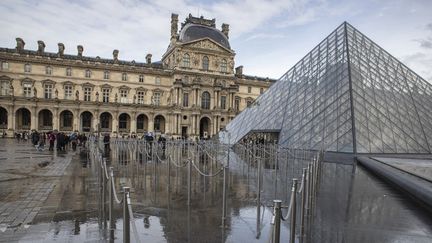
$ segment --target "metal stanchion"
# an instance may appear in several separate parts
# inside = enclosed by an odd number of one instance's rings
[[[228,170],[227,172],[228,168],[227,165],[225,165],[223,171],[223,190],[222,207],[222,227],[226,226],[225,225],[225,221],[227,212],[227,204],[226,200],[227,188],[227,180],[228,174],[227,176]]]
[[[107,228],[106,213],[106,184],[107,180],[105,172],[106,160],[106,158],[103,158],[102,178],[102,210],[101,208],[102,212],[103,224],[105,230]]]
[[[280,234],[281,216],[281,205],[282,201],[280,200],[273,200],[274,205],[273,220],[274,225],[273,236],[273,243],[280,243]]]
[[[129,194],[130,192],[130,188],[128,187],[123,187],[124,196],[123,199],[123,242],[126,243],[130,243],[130,218],[128,209],[128,205],[130,202],[130,198]]]
[[[258,182],[257,187],[257,196],[259,203],[261,200],[261,178],[262,178],[261,174],[262,160],[261,158],[257,158],[257,184]]]
[[[296,225],[296,204],[297,186],[297,179],[293,179],[292,191],[291,195],[292,199],[291,198],[292,203],[291,207],[290,224],[290,243],[295,243]]]
[[[110,242],[113,242],[114,240],[114,228],[115,226],[113,218],[113,203],[114,201],[113,196],[114,190],[113,185],[113,181],[112,181],[114,177],[113,167],[110,167],[109,169],[110,173],[109,184],[109,234]]]
[[[300,243],[302,243],[304,242],[305,234],[305,222],[306,200],[307,202],[306,195],[307,197],[306,190],[306,179],[308,171],[308,169],[307,168],[303,168],[302,179],[301,204],[301,214],[300,221],[301,219],[300,226]]]
[[[191,190],[192,184],[191,186],[192,180],[191,182],[192,172],[192,161],[187,162],[189,163],[188,172],[188,194],[187,205],[191,205],[191,196],[192,192]]]

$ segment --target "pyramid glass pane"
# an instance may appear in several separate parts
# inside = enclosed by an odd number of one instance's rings
[[[424,116],[419,116],[417,109],[423,109],[425,103],[430,108],[431,101],[428,95],[429,100],[424,101],[419,93],[413,94],[418,87],[417,82],[424,87],[430,87],[430,84],[420,81],[420,77],[407,68],[384,50],[350,25],[347,25],[348,50],[350,62],[350,68],[353,92],[354,122],[356,129],[356,141],[369,150],[363,152],[382,153],[426,153],[430,151],[427,138],[422,124],[427,122],[426,126],[430,129],[429,114],[423,110]]]
[[[230,143],[237,143],[251,133],[258,132],[279,131],[279,144],[284,147],[307,149],[324,149],[328,151],[368,153],[430,153],[430,142],[432,142],[432,86],[349,24],[344,23],[333,32],[285,74],[249,108],[237,116],[227,127]]]

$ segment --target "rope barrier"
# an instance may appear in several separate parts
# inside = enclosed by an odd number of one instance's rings
[[[208,175],[201,171],[196,165],[193,161],[194,160],[190,160],[189,163],[193,163],[192,164],[194,167],[198,172],[200,174],[205,177],[213,177],[218,175],[222,172],[224,168],[223,167],[218,171],[214,174],[210,174]]]
[[[291,197],[290,202],[288,207],[288,211],[286,216],[283,216],[281,213],[281,218],[284,222],[285,221],[289,219],[291,215],[292,207],[294,201],[293,198],[295,197]]]

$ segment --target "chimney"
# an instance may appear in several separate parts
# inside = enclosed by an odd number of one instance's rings
[[[171,39],[175,38],[177,37],[178,27],[178,14],[172,13],[171,18]]]
[[[45,43],[41,40],[39,40],[37,41],[38,45],[38,49],[37,53],[40,55],[44,53],[45,45]]]
[[[229,37],[229,24],[227,24],[223,23],[222,26],[222,32],[228,39]]]
[[[146,55],[146,62],[147,64],[151,64],[152,53],[151,55],[150,53]]]
[[[84,56],[82,55],[83,53],[83,46],[82,45],[78,45],[77,48],[78,52],[78,56],[80,57]]]
[[[19,53],[23,51],[24,49],[25,43],[22,38],[17,37],[16,40],[16,51]]]
[[[57,53],[59,57],[63,57],[64,53],[64,51],[65,47],[63,43],[58,43],[58,53]]]
[[[237,76],[242,76],[243,74],[243,66],[239,66],[235,68],[236,77]]]

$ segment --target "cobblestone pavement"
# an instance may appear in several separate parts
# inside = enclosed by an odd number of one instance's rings
[[[61,197],[54,196],[57,187],[63,182],[62,178],[71,162],[75,152],[68,152],[38,151],[28,142],[5,139],[1,139],[0,144],[0,242],[8,242],[17,240],[29,230],[31,223],[38,217],[46,217],[53,216],[49,212],[55,212],[56,206]],[[54,199],[48,200],[49,196]]]

